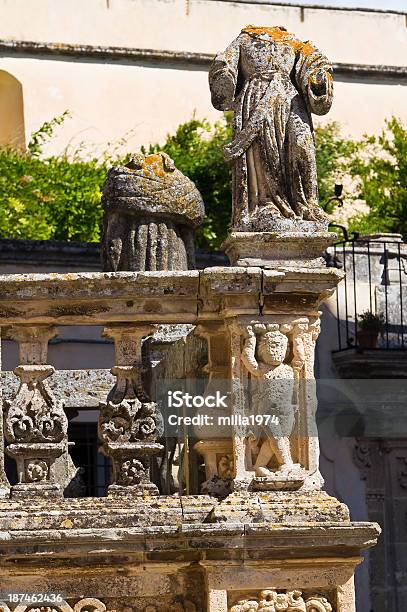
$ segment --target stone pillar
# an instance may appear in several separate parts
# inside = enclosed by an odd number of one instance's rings
[[[154,332],[154,327],[141,324],[125,324],[105,327],[104,336],[114,339],[116,364],[111,371],[117,378],[116,383],[108,395],[107,402],[100,405],[100,414],[98,428],[104,454],[112,459],[113,469],[113,480],[108,490],[109,494],[129,494],[142,495],[146,493],[158,496],[158,488],[150,481],[150,458],[164,448],[155,441],[162,433],[162,418],[155,403],[149,401],[143,386],[142,377],[143,369],[141,353],[142,339]]]
[[[230,491],[231,478],[234,471],[234,464],[232,454],[231,428],[227,426],[221,427],[216,422],[218,415],[230,416],[230,407],[226,409],[216,408],[214,416],[215,424],[208,428],[199,428],[197,434],[201,433],[202,439],[193,447],[204,459],[205,464],[206,480],[202,486],[202,492],[221,497],[227,495]],[[230,352],[228,340],[228,332],[223,322],[208,321],[196,326],[195,334],[206,339],[208,351],[208,361],[203,370],[208,373],[208,381],[205,391],[205,395],[215,395],[219,391],[223,394],[228,392],[228,385],[230,369]]]
[[[12,497],[30,497],[34,495],[62,495],[63,491],[62,483],[58,482],[56,463],[57,458],[67,451],[67,419],[61,402],[56,400],[45,380],[54,373],[54,368],[47,364],[48,341],[56,335],[56,328],[48,325],[24,325],[11,328],[10,337],[19,343],[19,365],[14,372],[20,379],[20,386],[14,400],[6,403],[5,436],[10,445],[6,449],[7,454],[17,460],[18,484],[12,487]]]

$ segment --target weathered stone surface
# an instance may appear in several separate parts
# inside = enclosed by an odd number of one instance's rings
[[[298,231],[304,227],[314,232],[326,229],[328,220],[318,204],[317,175],[311,113],[323,115],[329,111],[333,101],[332,67],[326,57],[320,53],[312,43],[301,41],[281,27],[263,27],[247,26],[224,52],[216,56],[209,73],[209,80],[213,104],[218,110],[234,110],[234,139],[225,149],[225,160],[233,166],[233,206],[232,229],[240,231]]]
[[[271,315],[230,317],[227,322],[229,342],[231,389],[231,412],[235,419],[232,429],[234,473],[234,490],[319,490],[323,483],[319,468],[319,448],[315,417],[317,400],[313,369],[315,345],[320,326],[319,317],[314,315],[303,316],[275,313]]]
[[[328,523],[350,523],[348,507],[323,491],[315,492],[290,492],[282,491],[279,492],[234,493],[214,507],[211,517],[214,522],[234,523],[238,522],[251,523],[285,524]]]
[[[24,326],[13,328],[8,332],[19,344],[19,365],[14,372],[20,379],[20,385],[15,397],[5,403],[5,436],[9,444],[5,452],[15,460],[17,465],[18,483],[12,487],[12,496],[31,497],[35,495],[62,495],[63,490],[62,483],[57,480],[56,460],[63,457],[68,464],[68,444],[67,435],[68,421],[61,402],[58,402],[47,385],[46,379],[53,374],[54,368],[47,364],[48,341],[57,333],[53,326],[39,326]]]
[[[94,409],[99,408],[99,403],[105,399],[114,382],[114,377],[109,370],[99,369],[93,370],[57,370],[53,374],[47,381],[48,385],[57,401],[62,402],[65,408],[85,408]],[[3,396],[5,400],[11,400],[18,390],[19,380],[13,372],[1,372],[0,379],[3,390]]]
[[[43,325],[102,324],[115,342],[114,386],[100,404],[99,435],[113,464],[113,483],[106,498],[67,499],[46,497],[0,500],[0,593],[17,592],[62,593],[65,600],[52,608],[52,612],[234,612],[278,609],[284,612],[355,612],[353,577],[362,549],[374,546],[380,531],[375,523],[351,523],[347,507],[321,491],[318,438],[315,428],[316,397],[313,368],[315,344],[319,330],[319,304],[333,292],[341,274],[325,267],[320,255],[331,241],[325,216],[319,207],[311,113],[326,114],[332,102],[331,65],[311,43],[303,43],[281,28],[247,28],[212,65],[210,83],[215,107],[234,110],[234,139],[224,154],[233,167],[233,219],[227,249],[234,268],[217,267],[197,272],[184,271],[192,259],[192,234],[203,215],[202,200],[192,184],[176,171],[167,155],[135,156],[127,167],[111,169],[105,188],[104,260],[106,269],[156,271],[0,276],[0,326],[33,327]],[[148,397],[144,370],[146,357],[155,364],[150,387],[162,376],[203,378],[207,395],[224,379],[228,384],[230,403],[224,407],[233,418],[275,411],[278,423],[255,425],[228,423],[218,439],[204,437],[204,428],[185,428],[161,446],[162,424],[157,398]],[[66,442],[64,427],[62,440],[46,439],[48,465],[32,441],[24,446],[25,491],[49,468],[51,456]],[[46,347],[23,342],[19,349],[32,368],[45,368]],[[194,334],[151,339],[142,343],[160,325],[197,325]],[[21,430],[19,417],[7,424],[9,433]],[[40,397],[34,407],[44,405],[44,391],[38,387]],[[194,495],[202,485],[210,495]]]
[[[230,612],[255,612],[258,610],[270,610],[277,609],[282,612],[312,612],[316,610],[319,612],[332,612],[332,607],[327,598],[318,594],[313,595],[303,598],[300,590],[282,592],[271,589],[265,589],[257,594],[247,594],[238,596],[238,601],[230,608]]]
[[[103,190],[104,226],[102,245],[103,268],[107,271],[164,270],[184,270],[195,267],[194,236],[194,229],[202,222],[204,214],[204,205],[200,194],[192,182],[175,168],[174,162],[164,153],[145,156],[136,154],[126,166],[115,167],[110,170]]]
[[[310,268],[325,269],[325,263],[322,257],[323,252],[329,247],[336,238],[336,234],[326,231],[326,227],[322,227],[319,231],[302,227],[294,231],[265,232],[255,231],[251,232],[237,231],[231,231],[222,245],[233,266],[258,266],[277,269],[288,268]]]
[[[284,312],[296,312],[300,303],[302,313],[317,310],[321,302],[333,292],[343,273],[333,268],[282,267],[276,271],[257,267],[214,267],[199,271],[176,271],[54,274],[0,275],[0,324],[4,326],[20,323],[52,323],[61,325],[82,324],[109,324],[115,322],[142,321],[156,324],[163,323],[193,323],[238,315]]]

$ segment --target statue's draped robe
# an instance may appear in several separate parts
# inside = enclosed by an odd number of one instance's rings
[[[332,103],[333,92],[331,67],[327,59],[310,43],[303,43],[279,28],[249,28],[241,33],[229,47],[215,58],[209,76],[213,104],[218,110],[234,110],[234,138],[232,143],[225,148],[225,158],[233,167],[233,215],[232,226],[236,229],[250,229],[250,217],[257,216],[266,206],[273,216],[314,220],[322,217],[318,202],[317,176],[311,112],[322,115],[328,112]]]

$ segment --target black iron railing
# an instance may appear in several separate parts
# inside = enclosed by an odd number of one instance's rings
[[[382,349],[403,350],[407,349],[407,313],[404,308],[407,303],[407,247],[398,235],[383,235],[362,236],[355,234],[350,238],[345,232],[345,240],[337,243],[330,249],[327,258],[327,265],[343,269],[345,273],[344,280],[339,284],[336,296],[336,309],[338,340],[337,350],[341,351],[352,348],[365,349]]]

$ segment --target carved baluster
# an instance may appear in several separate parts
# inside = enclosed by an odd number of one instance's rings
[[[113,481],[108,490],[109,494],[120,494],[127,493],[141,495],[147,492],[154,495],[158,495],[158,488],[150,480],[150,458],[162,450],[163,446],[155,441],[163,432],[162,417],[155,403],[149,401],[142,384],[142,374],[143,370],[141,352],[142,339],[154,331],[153,326],[133,324],[108,326],[104,330],[104,335],[114,340],[116,365],[111,370],[117,379],[107,398],[107,402],[100,405],[99,430],[99,437],[103,444],[102,451],[113,460]]]
[[[211,494],[219,497],[223,497],[230,492],[232,478],[234,474],[234,467],[232,451],[232,428],[228,426],[220,426],[217,421],[218,416],[230,416],[230,409],[223,409],[219,407],[215,409],[213,417],[213,425],[209,428],[202,428],[202,439],[194,445],[194,449],[204,458],[205,464],[206,480],[202,486],[202,492]],[[224,395],[227,390],[226,383],[229,377],[230,365],[230,353],[228,331],[223,323],[215,322],[205,322],[194,329],[196,334],[206,339],[208,348],[208,362],[204,369],[208,374],[208,381],[205,391],[205,396],[211,395],[216,396],[217,391]]]
[[[37,493],[43,495],[62,495],[63,488],[57,480],[56,459],[67,451],[67,430],[68,422],[61,402],[56,400],[45,380],[55,371],[53,367],[46,364],[49,340],[56,335],[56,327],[45,325],[21,326],[11,329],[10,336],[19,343],[19,366],[13,371],[20,379],[20,385],[15,399],[5,403],[6,410],[5,423],[5,437],[10,444],[6,449],[7,454],[15,459],[17,464],[18,484],[12,487],[12,496],[17,497],[30,496]]]

